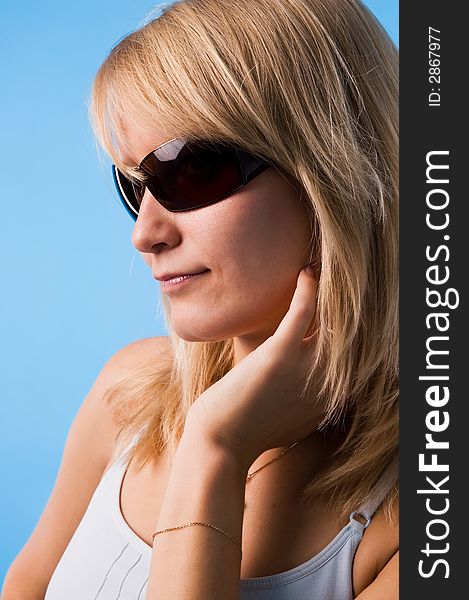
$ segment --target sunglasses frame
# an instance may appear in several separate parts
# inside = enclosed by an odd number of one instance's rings
[[[209,201],[198,204],[189,208],[174,209],[167,206],[164,199],[153,196],[156,201],[164,208],[170,212],[186,212],[204,207],[218,202],[230,196],[244,187],[258,175],[272,165],[259,158],[238,147],[220,143],[216,143],[210,142],[210,145],[222,148],[228,148],[233,151],[240,177],[241,184],[227,193],[217,197]],[[134,185],[113,163],[112,168],[112,176],[118,193],[119,199],[124,206],[127,212],[135,222],[138,218],[138,214],[132,204],[127,198],[126,194],[119,177],[123,177],[127,183]],[[144,164],[147,159],[167,145],[173,142],[186,140],[188,138],[180,137],[176,137],[164,143],[149,153],[141,162],[138,169],[147,175],[151,175],[145,169]],[[197,147],[197,142],[193,142],[192,145]],[[158,177],[154,175],[150,176],[154,178]]]

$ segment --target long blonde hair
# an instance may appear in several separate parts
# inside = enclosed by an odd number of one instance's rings
[[[343,517],[362,504],[398,450],[398,50],[370,11],[357,0],[181,0],[127,36],[114,47],[98,71],[91,91],[90,116],[97,139],[116,165],[131,178],[138,178],[135,168],[122,159],[126,143],[123,123],[134,120],[147,131],[197,139],[228,141],[266,159],[299,184],[311,216],[312,231],[311,258],[320,270],[317,300],[317,352],[305,390],[315,402],[317,395],[326,400],[327,411],[319,430],[342,433],[326,468],[303,490],[306,503],[319,495],[329,498]],[[187,343],[170,330],[172,355],[156,363],[150,360],[109,390],[108,397],[120,418],[122,445],[139,430],[142,434],[131,456],[141,466],[167,448],[174,457],[188,409],[197,397],[233,367],[232,340]],[[397,493],[397,482],[384,502],[388,516]],[[167,299],[163,299],[167,322],[169,318]]]

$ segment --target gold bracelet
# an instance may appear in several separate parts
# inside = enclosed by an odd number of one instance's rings
[[[198,526],[196,525],[206,526],[214,529],[222,533],[227,537],[237,546],[240,551],[242,557],[242,548],[239,542],[235,538],[218,526],[212,524],[201,522],[193,522],[174,527],[168,528],[163,529],[155,532],[152,536],[152,544],[154,544],[154,540],[155,536],[161,533],[184,528],[191,526]]]

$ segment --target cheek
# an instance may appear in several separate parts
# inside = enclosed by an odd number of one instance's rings
[[[287,311],[296,284],[298,273],[307,261],[310,238],[310,227],[306,209],[291,198],[271,195],[264,198],[247,198],[250,202],[240,202],[219,219],[223,226],[219,240],[220,253],[218,259],[225,292],[224,303],[230,304],[230,313],[234,319],[249,320],[276,320]]]
[[[289,279],[292,273],[298,273],[307,260],[309,244],[311,236],[307,210],[290,197],[278,194],[261,198],[249,198],[250,202],[242,202],[221,221],[225,226],[221,239],[225,250],[224,255],[231,268],[259,282],[265,280],[267,285],[275,283],[271,277],[275,276],[280,279]]]

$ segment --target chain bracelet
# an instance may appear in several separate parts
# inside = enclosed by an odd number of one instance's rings
[[[202,522],[193,522],[182,525],[168,528],[157,531],[152,535],[152,541],[153,545],[155,536],[161,533],[184,528],[191,526],[196,526],[200,525],[209,527],[214,529],[220,532],[230,539],[237,547],[240,551],[242,556],[242,548],[239,542],[235,538],[225,531],[220,527],[216,525],[211,524]]]

